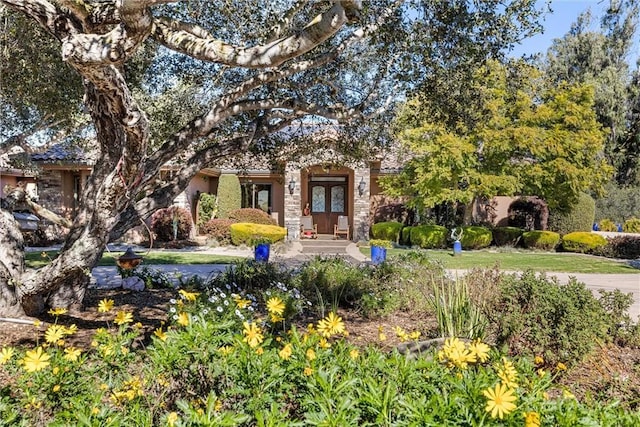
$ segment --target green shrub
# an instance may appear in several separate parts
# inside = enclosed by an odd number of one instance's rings
[[[218,212],[217,196],[207,193],[201,193],[199,197],[198,208],[198,226],[201,227],[211,219],[215,218]]]
[[[461,239],[462,249],[481,249],[489,246],[493,239],[492,232],[488,228],[479,226],[462,226],[463,234]]]
[[[377,246],[382,248],[389,249],[393,247],[393,243],[391,241],[383,239],[372,239],[369,241],[369,245],[373,247],[373,246]]]
[[[524,232],[522,235],[523,242],[525,247],[528,248],[546,250],[552,250],[556,248],[560,241],[560,236],[557,232],[535,230],[533,231]]]
[[[400,240],[400,235],[403,228],[403,224],[398,222],[392,221],[387,222],[380,222],[372,225],[371,230],[373,239],[376,239],[389,240],[389,241],[398,243]]]
[[[510,354],[519,355],[542,355],[548,363],[562,362],[566,364],[579,362],[593,349],[595,344],[607,339],[608,326],[604,310],[592,293],[582,284],[573,279],[564,286],[559,285],[556,280],[537,275],[531,271],[526,271],[520,278],[516,275],[505,276],[500,285],[500,294],[487,310],[487,315],[490,319],[490,324],[496,327],[497,344],[507,344]]]
[[[402,229],[401,233],[401,237],[400,244],[407,246],[411,246],[411,230],[415,227],[411,226],[407,226]]]
[[[599,220],[603,218],[610,218],[613,222],[622,224],[628,218],[640,216],[640,186],[632,187],[619,187],[614,183],[610,183],[605,188],[605,196],[596,200],[596,219]]]
[[[627,233],[640,233],[640,219],[633,217],[626,220],[623,225],[623,231]]]
[[[448,231],[446,227],[434,225],[423,225],[414,227],[411,231],[411,245],[420,247],[421,248],[445,248],[447,243]]]
[[[592,253],[600,248],[604,247],[607,243],[607,240],[601,235],[590,232],[573,232],[562,237],[562,247],[565,251],[581,253]]]
[[[220,219],[214,218],[205,223],[201,228],[201,231],[205,234],[216,240],[220,245],[226,245],[231,244],[231,225],[234,224],[234,221],[229,219]]]
[[[242,223],[249,223],[271,225],[277,225],[277,222],[263,210],[255,208],[243,208],[230,211],[227,217],[235,222]]]
[[[257,239],[265,240],[274,243],[283,240],[286,235],[286,228],[272,225],[245,223],[235,223],[230,226],[231,234],[231,240],[234,245],[239,245],[243,244],[252,246]]]
[[[497,246],[509,246],[514,247],[518,244],[521,239],[523,233],[522,229],[515,227],[496,227],[493,231],[493,237],[494,241]]]
[[[640,258],[640,237],[636,236],[620,235],[608,240],[606,246],[600,248],[595,252],[600,255],[611,258],[628,259],[636,259]]]
[[[618,230],[616,224],[611,220],[606,218],[601,220],[598,224],[598,227],[599,231],[608,232],[617,232]]]
[[[219,178],[217,191],[218,209],[218,217],[224,219],[228,218],[230,212],[241,208],[241,186],[238,177],[234,174],[221,174]]]
[[[159,210],[154,213],[151,218],[151,229],[156,235],[156,239],[160,241],[183,240],[189,238],[192,227],[192,220],[191,215],[188,210],[177,206],[172,206],[168,208]],[[176,228],[174,230],[174,224]]]
[[[582,192],[578,197],[578,201],[567,212],[555,211],[551,211],[549,215],[549,230],[557,232],[562,235],[577,231],[591,231],[595,218],[595,202],[592,197]]]

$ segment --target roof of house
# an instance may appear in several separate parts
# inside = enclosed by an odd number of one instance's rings
[[[92,165],[94,162],[89,154],[81,147],[67,143],[60,143],[52,146],[44,152],[32,154],[31,159],[36,162],[55,163],[68,163]]]

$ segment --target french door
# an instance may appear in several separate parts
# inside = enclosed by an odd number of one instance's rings
[[[310,196],[311,213],[314,221],[318,228],[318,233],[325,234],[332,234],[334,225],[337,224],[338,215],[348,216],[348,208],[347,197],[348,185],[346,176],[326,176],[321,177],[310,177],[308,192]]]

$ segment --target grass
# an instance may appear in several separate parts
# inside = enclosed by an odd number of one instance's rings
[[[431,257],[442,262],[446,269],[470,269],[476,267],[483,267],[490,268],[497,265],[501,270],[512,271],[521,271],[529,269],[540,272],[551,272],[609,274],[639,274],[640,270],[632,267],[627,262],[581,254],[569,253],[559,253],[519,250],[513,250],[506,252],[491,250],[463,251],[460,256],[453,256],[451,250],[425,250]],[[388,259],[408,250],[395,248],[387,250]],[[370,248],[366,247],[359,248],[363,254],[370,257]]]
[[[193,252],[152,251],[147,254],[141,252],[145,265],[184,264],[229,264],[242,259],[243,257],[216,255]],[[26,266],[32,268],[39,268],[49,263],[51,259],[57,257],[58,251],[47,251],[43,257],[43,252],[30,252],[26,253]],[[123,252],[105,252],[98,264],[100,266],[116,266],[116,258],[123,254]]]

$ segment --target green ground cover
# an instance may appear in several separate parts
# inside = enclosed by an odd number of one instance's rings
[[[451,250],[421,250],[434,259],[442,262],[446,269],[466,269],[482,267],[491,268],[497,265],[501,270],[512,271],[521,271],[529,269],[539,272],[554,272],[608,274],[639,274],[640,270],[632,267],[628,262],[593,256],[580,254],[531,251],[523,250],[504,252],[492,250],[465,251],[459,256],[453,256]],[[396,248],[387,250],[388,259],[410,251]],[[370,247],[359,248],[363,254],[370,257]]]
[[[148,253],[140,253],[143,257],[143,265],[187,264],[229,264],[241,260],[243,257],[207,254],[194,252],[153,251]],[[57,257],[58,251],[48,251],[44,252],[30,252],[26,254],[26,265],[31,268],[39,268],[49,263],[51,259]],[[114,266],[116,259],[124,253],[122,252],[105,252],[98,265],[103,266]]]

